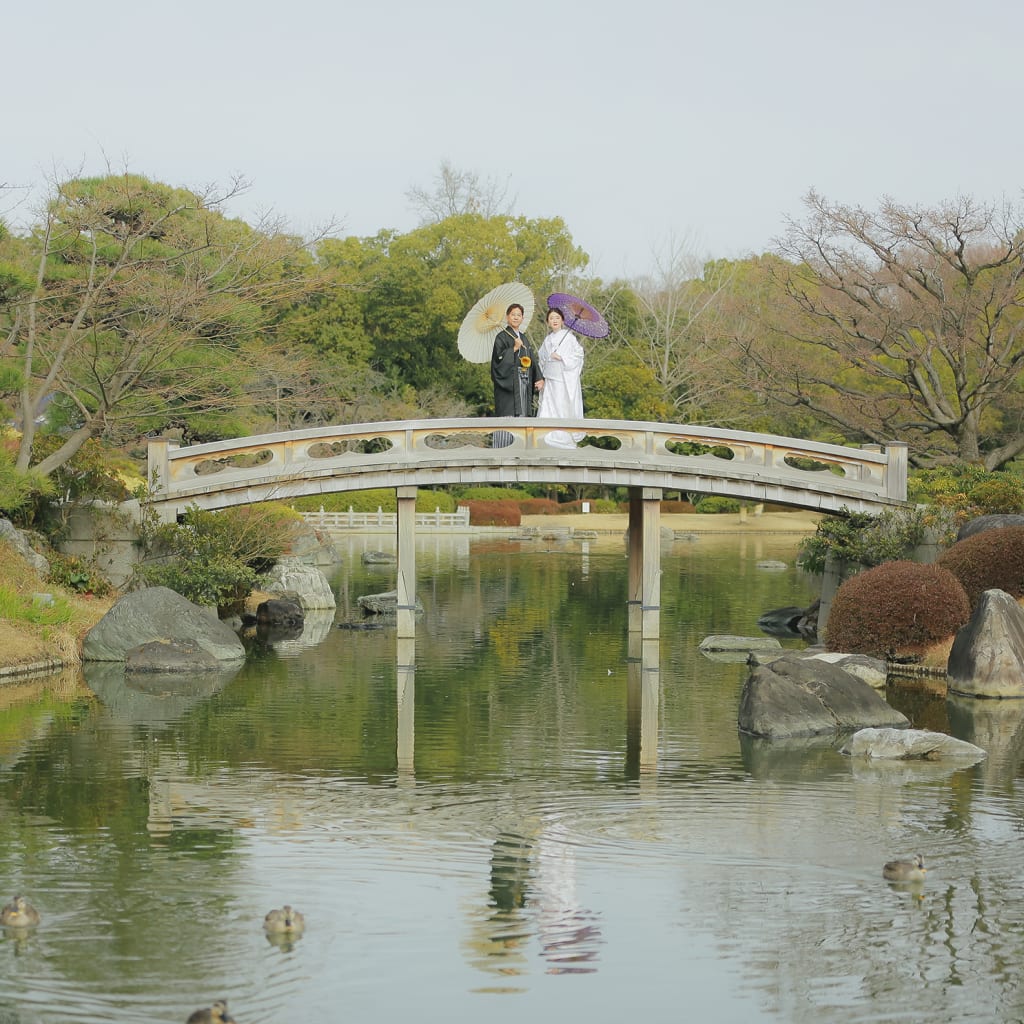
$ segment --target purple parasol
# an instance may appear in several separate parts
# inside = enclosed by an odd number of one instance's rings
[[[578,297],[564,293],[554,293],[548,296],[547,303],[549,308],[558,308],[562,313],[566,327],[587,337],[597,339],[606,337],[610,331],[610,326],[601,314],[591,305]]]

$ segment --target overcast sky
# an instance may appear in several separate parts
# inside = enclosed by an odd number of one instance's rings
[[[382,228],[410,230],[418,221],[406,195],[411,186],[430,188],[443,160],[508,188],[518,214],[562,218],[603,279],[644,274],[672,237],[711,257],[735,257],[766,250],[812,186],[832,200],[873,206],[884,195],[925,205],[963,192],[984,200],[1019,199],[1024,153],[1020,108],[1024,4],[1010,0],[776,0],[522,0],[508,5],[466,0],[176,0],[172,3],[45,0],[7,5],[0,17],[5,105],[0,131],[0,183],[41,187],[52,172],[130,170],[170,184],[197,187],[242,173],[253,188],[228,211],[251,221],[271,209],[304,234],[334,218],[345,235],[372,235]],[[16,223],[27,214],[19,191],[0,196],[0,211]]]

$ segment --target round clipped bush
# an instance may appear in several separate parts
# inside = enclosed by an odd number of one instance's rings
[[[970,618],[971,606],[963,587],[951,572],[938,566],[900,560],[887,562],[847,579],[836,592],[827,621],[825,643],[828,650],[863,654],[884,659],[919,654],[925,649],[954,635]]]
[[[1024,595],[1024,526],[1011,526],[984,531],[959,541],[946,550],[935,563],[955,575],[967,594],[973,609],[984,590],[1001,589],[1018,600]]]

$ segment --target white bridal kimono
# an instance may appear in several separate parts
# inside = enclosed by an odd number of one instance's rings
[[[537,414],[538,418],[583,418],[581,378],[584,361],[584,350],[573,333],[565,328],[547,335],[538,351],[538,361],[545,380]],[[574,449],[585,436],[582,432],[553,431],[544,436],[546,443],[551,446]],[[556,353],[561,359],[554,359]]]

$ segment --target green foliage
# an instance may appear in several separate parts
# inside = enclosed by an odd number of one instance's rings
[[[136,567],[136,576],[146,584],[167,586],[197,604],[230,607],[244,598],[253,588],[260,573],[266,571],[291,543],[299,525],[299,519],[292,510],[273,503],[210,512],[193,506],[184,514],[180,523],[158,524],[144,519],[141,531],[141,542],[148,555],[159,560],[149,560]]]
[[[971,604],[958,579],[944,567],[900,560],[887,562],[847,579],[835,594],[828,619],[825,642],[828,650],[862,654],[886,659],[919,653],[921,649],[950,638],[970,618]]]
[[[80,558],[53,551],[46,556],[49,564],[48,580],[61,586],[68,590],[80,593],[92,593],[98,596],[106,596],[112,593],[114,589],[112,585],[99,570],[96,565]]]
[[[386,230],[371,238],[324,241],[318,248],[317,257],[336,285],[331,300],[319,296],[315,313],[318,329],[327,327],[328,344],[359,358],[369,343],[373,365],[385,376],[423,393],[435,388],[459,396],[480,409],[490,404],[490,383],[479,367],[460,358],[455,339],[466,312],[478,298],[503,281],[518,280],[542,295],[556,277],[574,273],[586,266],[587,256],[574,245],[563,221],[462,213],[431,223],[404,234]]]
[[[700,514],[716,514],[739,513],[742,504],[738,499],[715,495],[705,495],[698,498],[695,507],[695,511]]]
[[[9,519],[17,525],[26,527],[31,525],[34,519],[33,510],[42,502],[50,498],[56,492],[53,482],[35,473],[26,473],[16,469],[13,455],[8,445],[4,443],[4,438],[0,435],[0,514]]]
[[[947,514],[955,527],[977,516],[989,514],[1017,514],[1024,510],[1024,480],[1009,471],[991,472],[978,465],[959,463],[935,469],[912,472],[908,481],[909,500],[928,503]]]
[[[673,454],[683,456],[700,456],[709,454],[726,461],[731,460],[735,457],[734,452],[726,446],[722,445],[713,446],[691,441],[668,441],[665,448]]]
[[[836,559],[871,567],[885,562],[904,558],[922,541],[928,517],[924,511],[916,509],[885,510],[878,515],[846,511],[840,516],[827,516],[819,522],[815,535],[804,540],[800,547],[800,564],[805,571],[818,574],[824,572],[827,557],[831,554]]]
[[[0,619],[6,619],[15,622],[24,622],[36,625],[57,625],[69,622],[74,614],[65,598],[55,597],[52,604],[46,604],[18,594],[14,589],[0,585]]]
[[[622,351],[620,360],[584,370],[583,385],[585,412],[588,418],[659,422],[672,421],[672,408],[657,396],[657,385],[652,371],[638,362],[631,354]]]
[[[1024,596],[1024,527],[1013,526],[983,531],[956,543],[942,554],[936,563],[953,574],[966,592],[973,609],[984,590],[999,589],[1018,599]]]
[[[0,396],[10,409],[26,402],[19,465],[31,464],[47,475],[64,463],[87,438],[103,436],[118,442],[193,415],[209,415],[221,437],[217,416],[260,407],[259,367],[251,352],[239,357],[240,348],[258,337],[263,359],[272,348],[273,329],[284,308],[301,296],[312,274],[312,260],[302,240],[273,230],[264,231],[224,216],[218,208],[241,185],[236,180],[220,195],[176,189],[131,173],[54,183],[41,220],[17,245],[0,238],[0,266],[12,259],[23,274],[40,274],[29,317],[23,294],[7,305],[0,301],[0,337],[6,338]],[[48,449],[36,443],[36,431],[52,429],[60,441]],[[9,390],[17,382],[19,395]]]

